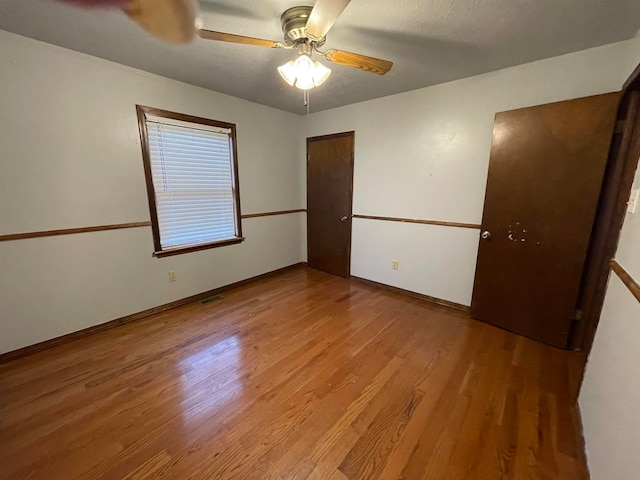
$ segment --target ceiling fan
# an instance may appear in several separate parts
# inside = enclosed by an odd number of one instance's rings
[[[325,51],[319,50],[325,43],[328,32],[351,0],[317,0],[315,6],[296,6],[288,9],[281,16],[282,30],[284,34],[284,43],[275,41],[202,29],[198,29],[198,35],[205,39],[265,47],[296,49],[299,55],[297,60],[289,62],[278,69],[282,77],[291,85],[306,90],[322,83],[329,76],[330,70],[319,63],[311,60],[312,53],[316,52],[330,62],[382,75],[386,74],[392,67],[393,63],[389,61],[341,50],[332,49]]]
[[[311,55],[316,52],[330,62],[382,75],[386,74],[392,67],[393,63],[389,61],[336,49],[324,51],[319,49],[326,43],[326,35],[351,0],[317,0],[314,6],[296,6],[288,9],[281,15],[281,20],[284,42],[280,42],[204,29],[199,28],[198,5],[196,0],[58,0],[84,7],[119,8],[146,30],[157,37],[173,43],[185,43],[191,41],[196,34],[204,39],[273,48],[296,49],[299,57],[278,68],[280,74],[286,82],[301,89],[307,90],[324,82],[331,72],[327,67],[311,60]]]

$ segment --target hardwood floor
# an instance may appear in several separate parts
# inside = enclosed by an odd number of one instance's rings
[[[467,318],[466,314],[303,267],[226,292],[224,299],[207,305],[192,304],[76,341],[0,366],[0,478],[5,479],[337,479],[518,479],[588,479],[574,403],[582,357],[549,347]]]

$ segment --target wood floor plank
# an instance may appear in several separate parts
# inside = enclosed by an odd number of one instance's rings
[[[470,319],[466,314],[368,285],[302,267],[225,292],[223,299],[204,305],[195,303],[90,336],[0,366],[0,476],[1,480],[180,479],[410,479],[493,479],[588,480],[575,400],[585,357],[549,347]]]

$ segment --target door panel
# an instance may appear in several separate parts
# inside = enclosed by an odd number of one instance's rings
[[[339,134],[307,139],[307,223],[308,263],[311,267],[340,276],[350,277],[351,228],[354,144],[354,131]]]
[[[481,236],[472,302],[472,315],[479,319],[561,348],[567,347],[583,270],[598,202],[615,122],[619,94],[615,93],[555,103],[496,114],[483,217],[482,230],[490,233],[489,239]]]

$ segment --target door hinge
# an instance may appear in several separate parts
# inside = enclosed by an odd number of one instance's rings
[[[614,133],[616,134],[620,134],[624,132],[624,130],[626,122],[625,120],[617,120],[615,124],[615,128]]]
[[[578,321],[582,319],[583,311],[580,309],[576,309],[574,315],[573,320],[574,320]]]

